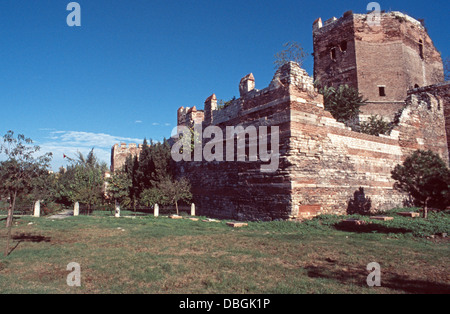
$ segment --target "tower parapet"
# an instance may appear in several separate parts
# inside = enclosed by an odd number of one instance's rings
[[[391,121],[397,112],[404,107],[408,89],[435,84],[444,81],[442,57],[435,47],[425,28],[420,21],[400,12],[379,12],[379,24],[369,23],[373,13],[365,14],[358,14],[348,11],[340,18],[331,18],[323,23],[321,18],[317,19],[313,24],[314,58],[314,79],[323,85],[336,87],[340,85],[346,84],[358,89],[361,94],[368,100],[369,105],[363,107],[362,111],[365,116],[378,114]]]

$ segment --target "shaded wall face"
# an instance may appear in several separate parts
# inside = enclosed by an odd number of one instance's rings
[[[182,161],[177,163],[177,177],[186,176],[192,184],[193,201],[199,214],[213,217],[244,220],[262,220],[285,219],[289,218],[291,207],[291,187],[289,175],[284,172],[286,166],[285,157],[289,143],[289,98],[286,89],[278,89],[253,97],[240,99],[234,106],[239,107],[239,112],[225,121],[215,124],[225,135],[227,126],[241,126],[245,128],[253,126],[257,129],[261,126],[269,126],[268,132],[271,133],[271,126],[277,126],[280,132],[279,141],[280,156],[277,171],[268,173],[261,171],[261,166],[269,162],[255,161],[250,161],[246,155],[246,161],[237,161],[237,156],[231,161],[226,161],[225,157],[227,149],[225,141],[221,143],[224,153],[223,161]],[[246,153],[249,153],[251,144],[250,139],[246,138]],[[235,140],[234,151],[237,152],[237,140]],[[203,146],[209,140],[204,138]],[[215,114],[223,118],[217,111]]]

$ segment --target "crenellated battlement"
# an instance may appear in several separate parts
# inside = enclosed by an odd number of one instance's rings
[[[205,127],[209,125],[216,125],[236,118],[242,115],[244,108],[249,110],[249,104],[259,102],[258,98],[263,98],[272,93],[278,89],[294,89],[298,91],[305,92],[316,96],[318,95],[313,83],[313,78],[309,76],[307,72],[294,62],[288,62],[277,70],[269,86],[261,90],[255,89],[255,76],[251,73],[245,76],[240,80],[239,85],[240,98],[232,100],[226,107],[220,108],[218,106],[217,97],[214,93],[205,100],[204,111],[197,111],[195,107],[191,108],[187,107],[180,107],[177,112],[178,122],[178,126],[186,126],[195,123],[202,123]],[[203,116],[195,116],[197,112],[202,112]]]
[[[330,31],[332,28],[339,27],[342,22],[349,20],[356,19],[366,21],[372,17],[376,12],[365,14],[356,14],[351,11],[347,11],[339,18],[333,17],[323,22],[321,16],[313,22],[313,33],[324,32]],[[416,19],[408,15],[398,11],[393,11],[389,12],[380,12],[379,16],[381,20],[394,19],[401,21],[407,22],[413,25],[418,28],[425,29],[422,23]]]

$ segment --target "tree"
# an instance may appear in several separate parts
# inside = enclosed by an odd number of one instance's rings
[[[400,191],[408,193],[411,195],[417,204],[422,206],[423,210],[423,217],[427,219],[429,204],[437,205],[444,208],[449,204],[450,186],[450,171],[445,163],[438,155],[431,151],[416,150],[413,154],[406,158],[403,164],[396,166],[392,172],[392,177],[395,181],[394,188]]]
[[[152,188],[152,175],[155,171],[155,165],[153,157],[154,144],[151,140],[149,145],[146,139],[144,139],[143,146],[140,152],[139,156],[136,170],[135,175],[136,176],[135,181],[137,184],[137,196],[139,197],[142,192],[146,189]]]
[[[444,63],[444,71],[445,81],[449,81],[450,79],[450,57],[447,56],[443,61]]]
[[[110,176],[107,180],[108,188],[108,194],[112,200],[118,202],[122,206],[126,207],[131,205],[132,201],[130,197],[130,189],[132,185],[131,179],[127,175],[124,171],[117,171]]]
[[[163,204],[164,202],[160,189],[156,187],[152,187],[154,188],[147,189],[142,192],[140,202],[145,206],[149,206],[147,207],[153,206],[156,204]]]
[[[384,121],[382,117],[380,117],[377,115],[371,115],[368,120],[360,123],[360,130],[361,132],[366,134],[378,136],[381,134],[388,135],[392,131],[393,127],[393,125],[389,122]]]
[[[189,202],[192,198],[192,195],[190,191],[191,186],[188,180],[184,177],[179,180],[175,180],[168,176],[160,181],[157,187],[159,191],[161,200],[164,205],[175,204],[177,216],[179,213],[178,206],[178,202],[183,201]]]
[[[217,105],[217,110],[221,110],[226,108],[232,103],[236,100],[236,96],[233,96],[233,98],[227,101],[222,100],[224,99],[220,99],[217,101],[218,107]]]
[[[3,137],[0,147],[0,154],[7,156],[5,161],[0,162],[0,193],[9,198],[9,205],[6,225],[7,229],[7,241],[4,253],[6,257],[9,253],[9,247],[13,217],[14,212],[18,196],[27,194],[33,189],[36,179],[48,173],[49,161],[50,163],[53,154],[47,153],[38,157],[35,155],[40,151],[40,146],[32,145],[33,141],[20,133],[16,138],[13,131],[8,131]]]
[[[139,162],[137,156],[128,156],[126,160],[124,165],[123,170],[131,184],[129,187],[128,192],[131,204],[135,212],[136,206],[139,198],[139,194],[140,185],[138,172]]]
[[[307,55],[300,43],[294,42],[288,42],[283,45],[283,50],[275,54],[275,62],[274,60],[275,68],[276,69],[291,61],[296,62],[302,68],[305,58],[306,60]]]
[[[341,85],[337,88],[324,86],[319,91],[324,97],[324,106],[325,110],[329,111],[337,121],[345,123],[348,126],[355,128],[359,125],[359,120],[360,108],[366,104],[367,100],[354,88],[345,84],[346,85]]]
[[[105,163],[100,163],[94,153],[94,148],[85,157],[80,151],[76,159],[71,159],[71,164],[65,173],[60,174],[58,181],[58,190],[59,188],[58,198],[63,199],[69,203],[79,202],[88,205],[88,213],[94,205],[98,205],[103,202],[105,193],[104,194],[105,172],[107,171],[107,167]]]

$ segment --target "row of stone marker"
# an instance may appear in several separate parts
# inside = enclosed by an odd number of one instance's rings
[[[120,216],[120,205],[116,204],[115,209],[115,217],[119,218]],[[154,217],[158,217],[159,215],[159,206],[160,205],[156,204],[154,206]],[[195,205],[193,202],[191,205],[191,216],[195,216]]]
[[[40,201],[36,201],[34,207],[34,217],[40,217]],[[76,202],[74,206],[74,211],[73,216],[79,216],[79,202]],[[159,205],[155,203],[154,210],[154,216],[157,217],[159,216]],[[120,205],[116,205],[115,208],[115,217],[120,217]],[[195,205],[193,202],[191,205],[191,216],[195,216]]]

